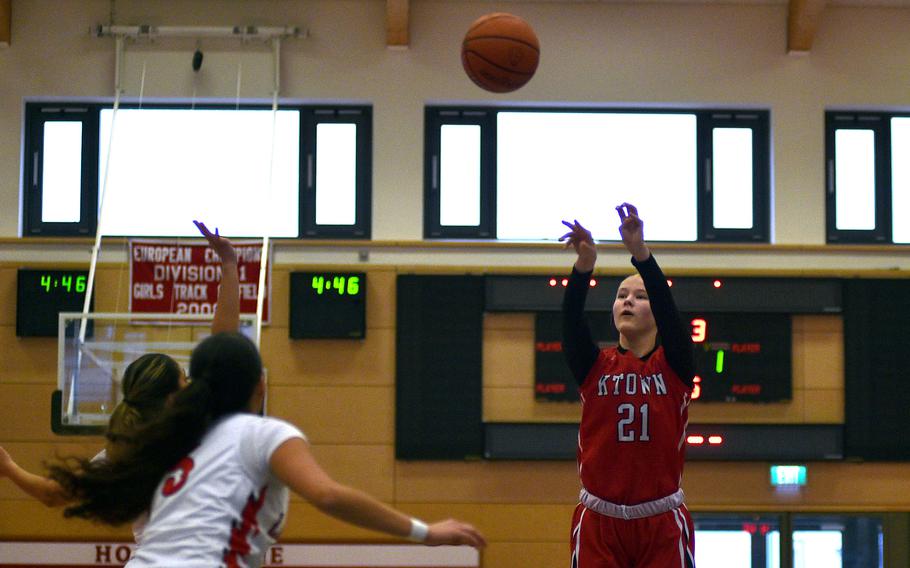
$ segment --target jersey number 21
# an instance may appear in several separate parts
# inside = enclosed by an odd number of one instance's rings
[[[633,404],[627,403],[617,406],[617,411],[620,416],[617,426],[618,440],[621,442],[636,442],[636,430],[635,424],[640,420],[641,426],[637,441],[649,441],[649,409],[647,403],[642,405],[637,409]]]

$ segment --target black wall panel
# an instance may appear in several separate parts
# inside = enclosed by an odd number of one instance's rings
[[[480,458],[483,453],[482,395],[482,344],[484,285],[481,276],[442,276],[400,275],[397,282],[396,395],[396,458],[401,459],[451,459]]]
[[[861,280],[845,280],[844,287],[845,395],[845,449],[847,457],[871,460],[910,460],[910,373],[907,356],[910,351],[910,280]]]

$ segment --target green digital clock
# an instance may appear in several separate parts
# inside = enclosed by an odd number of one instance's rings
[[[58,333],[58,318],[60,312],[79,312],[83,310],[87,286],[88,272],[84,270],[63,270],[19,269],[17,275],[17,296],[16,329],[17,337],[56,337]]]
[[[46,293],[51,293],[52,289],[55,290],[59,288],[63,293],[68,294],[74,293],[77,294],[84,293],[86,289],[87,273],[74,276],[73,274],[63,273],[58,275],[52,273],[44,272],[40,274],[40,285]]]
[[[326,293],[330,294],[333,293],[340,296],[358,296],[360,292],[361,281],[366,277],[361,274],[335,274],[331,275],[315,274],[309,274],[305,277],[310,279],[311,286],[318,296]]]
[[[366,273],[310,272],[291,272],[290,277],[289,336],[295,339],[361,339],[365,337]]]

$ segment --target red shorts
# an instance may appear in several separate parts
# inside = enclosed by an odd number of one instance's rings
[[[571,568],[694,568],[694,540],[692,520],[685,505],[662,514],[644,518],[627,520],[601,515],[578,504],[573,515],[571,541]]]

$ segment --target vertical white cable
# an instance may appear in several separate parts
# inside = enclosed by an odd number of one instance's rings
[[[96,229],[95,241],[93,246],[85,298],[83,308],[83,314],[87,314],[89,311],[101,242],[105,216],[105,199],[109,175],[112,151],[114,144],[114,133],[116,129],[116,120],[119,107],[121,92],[118,86],[115,91],[115,98],[111,120],[111,125],[106,153],[104,173],[99,194],[98,211],[98,219]],[[87,328],[86,318],[82,317],[79,336],[79,345],[84,344]],[[144,62],[141,77],[139,98],[141,106],[143,96],[146,73],[146,65]],[[120,54],[118,50],[118,59]]]
[[[269,235],[267,229],[263,237],[263,242],[261,254],[257,300],[256,321],[256,342],[258,347],[261,337],[261,330],[263,317],[266,288],[266,276],[268,267]],[[266,201],[270,206],[272,201],[273,187],[274,156],[275,152],[279,86],[276,79],[273,92],[272,111],[271,146]],[[275,68],[278,69],[278,59],[280,51],[280,40],[276,37],[273,41],[273,56],[275,60]]]
[[[264,311],[264,302],[266,291],[266,277],[268,269],[269,236],[267,229],[263,237],[260,266],[256,315],[256,340],[258,346],[261,336],[261,330]],[[276,91],[273,96],[272,115],[272,123],[271,146],[266,204],[271,204],[272,200],[272,190],[275,146],[277,114],[277,104],[278,94]]]
[[[238,60],[237,75],[236,89],[235,98],[235,110],[239,110],[241,89],[242,79],[242,60]]]
[[[79,331],[76,355],[76,370],[72,378],[72,383],[69,388],[67,398],[64,402],[67,416],[73,416],[75,409],[76,391],[75,384],[82,364],[83,348],[87,331],[87,316],[89,312],[102,236],[103,206],[108,177],[117,114],[122,90],[120,83],[123,50],[124,46],[123,38],[118,36],[116,44],[115,67],[115,96],[111,121],[111,127],[105,161],[105,168],[98,199],[98,215],[95,238],[92,250],[85,297]],[[65,328],[61,327],[60,336],[65,335]]]
[[[141,109],[143,104],[144,88],[146,76],[146,69],[147,61],[143,59],[143,64],[141,74],[139,94],[139,108]]]

